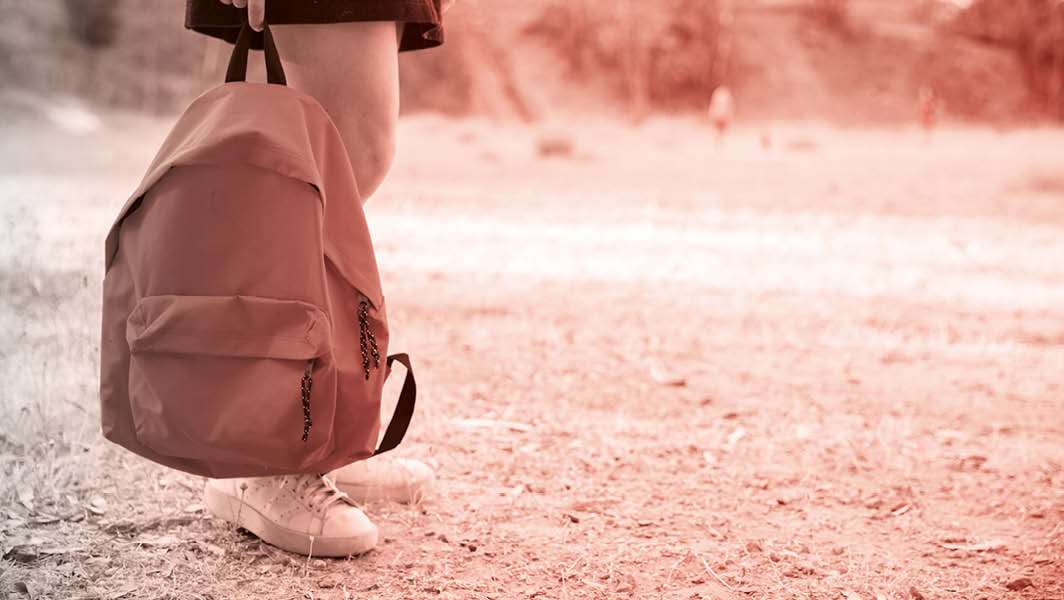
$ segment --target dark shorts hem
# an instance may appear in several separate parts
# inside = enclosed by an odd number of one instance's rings
[[[406,23],[399,47],[400,52],[430,48],[442,44],[444,40],[440,11],[440,0],[275,0],[266,2],[266,22],[270,24],[317,24],[364,21],[401,21]],[[185,28],[234,43],[246,16],[246,10],[223,4],[218,0],[187,0]],[[263,35],[259,33],[252,38],[252,49],[261,50],[263,46]]]

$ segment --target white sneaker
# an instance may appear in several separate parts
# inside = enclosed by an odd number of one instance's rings
[[[335,483],[338,488],[357,502],[365,502],[381,500],[408,503],[418,502],[431,487],[435,478],[433,470],[427,465],[417,460],[378,456],[356,462],[332,471],[328,475]]]
[[[378,540],[378,529],[328,478],[318,475],[291,475],[280,477],[222,479],[209,479],[205,487],[205,505],[211,514],[252,532],[264,541],[285,550],[305,555],[336,557],[362,553],[374,548]]]

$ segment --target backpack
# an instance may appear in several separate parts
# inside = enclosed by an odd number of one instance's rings
[[[342,139],[323,107],[313,97],[286,86],[282,66],[268,25],[264,32],[268,84],[245,82],[252,29],[245,23],[235,44],[225,83],[199,96],[178,119],[138,187],[119,212],[105,239],[100,376],[101,425],[105,438],[157,463],[210,478],[325,472],[395,447],[401,441],[413,413],[416,388],[408,356],[387,356],[388,324],[374,251],[353,172]],[[394,361],[407,367],[396,410],[378,448],[382,387]]]

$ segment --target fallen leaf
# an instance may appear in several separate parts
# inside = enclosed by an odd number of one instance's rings
[[[68,546],[46,545],[35,548],[36,553],[40,555],[59,555],[70,554],[87,551],[89,549],[84,546]]]
[[[898,505],[890,511],[890,514],[894,516],[900,516],[906,513],[912,508],[910,503],[903,503]]]
[[[677,374],[670,372],[662,364],[655,364],[650,367],[650,373],[651,377],[655,382],[665,386],[680,387],[686,386],[686,378]]]
[[[980,470],[984,463],[989,459],[985,456],[979,455],[970,455],[959,459],[951,466],[952,469],[960,471],[973,471]]]
[[[40,525],[49,524],[55,523],[63,519],[61,517],[44,514],[43,513],[35,517],[30,520],[30,522]]]
[[[89,503],[84,506],[87,510],[99,516],[105,515],[107,505],[106,501],[102,497],[96,496],[89,501]]]
[[[16,486],[16,493],[19,503],[29,510],[34,510],[34,495],[33,491],[28,484],[22,483]]]
[[[516,432],[526,433],[532,431],[533,427],[527,424],[517,422],[488,419],[457,419],[452,421],[456,425],[466,428],[506,428]]]
[[[746,435],[746,429],[740,426],[729,435],[724,447],[730,450]]]
[[[11,518],[9,517],[4,524],[3,529],[7,531],[14,531],[23,527],[27,523],[23,519]]]
[[[135,587],[131,587],[112,592],[104,597],[108,600],[117,600],[124,597],[136,592],[139,588],[134,586]]]
[[[226,551],[221,547],[211,543],[210,542],[198,541],[197,544],[198,547],[213,555],[221,557],[225,555]]]
[[[34,547],[24,546],[16,546],[4,553],[4,558],[17,562],[26,563],[30,563],[36,561],[39,555]]]
[[[335,574],[330,574],[318,581],[318,587],[327,589],[339,587],[344,584],[344,580],[342,576]]]
[[[1006,542],[1002,540],[987,540],[987,541],[976,543],[956,543],[947,541],[938,543],[940,546],[947,549],[964,551],[977,552],[991,551],[1001,549],[1006,547]]]
[[[163,535],[161,536],[148,536],[137,538],[136,542],[145,546],[171,546],[181,544],[182,540],[173,535]]]

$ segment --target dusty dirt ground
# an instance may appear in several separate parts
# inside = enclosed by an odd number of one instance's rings
[[[0,195],[4,217],[0,461],[0,597],[101,599],[344,598],[734,598],[929,599],[1064,598],[1064,240],[1064,132],[1048,130],[947,130],[935,135],[780,125],[738,130],[720,146],[701,122],[663,119],[633,130],[587,120],[529,127],[417,117],[402,124],[399,158],[386,185],[368,206],[384,279],[395,349],[414,356],[421,392],[419,413],[401,453],[437,465],[439,485],[421,504],[365,507],[381,528],[382,544],[364,556],[327,560],[287,555],[203,513],[201,479],[156,467],[101,440],[96,396],[103,234],[167,130],[165,121],[110,115],[108,132],[66,137],[40,121],[17,120],[0,139]]]

